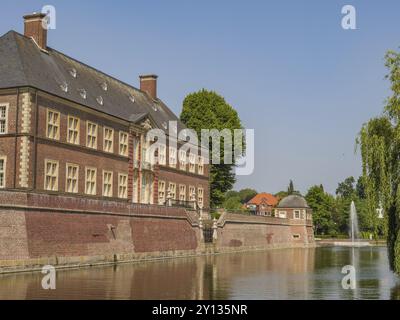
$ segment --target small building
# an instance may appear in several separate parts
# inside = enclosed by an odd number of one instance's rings
[[[246,208],[256,215],[268,216],[272,216],[273,210],[273,209],[278,203],[278,198],[268,193],[261,193],[259,194],[258,194],[249,201],[246,204]]]
[[[277,206],[275,210],[275,217],[287,219],[302,220],[307,220],[312,221],[312,209],[309,207],[305,198],[299,195],[289,195],[281,200]]]

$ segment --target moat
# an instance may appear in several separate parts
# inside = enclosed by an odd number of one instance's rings
[[[337,247],[320,247],[313,249],[287,249],[176,259],[142,263],[57,271],[56,280],[56,291],[43,290],[41,286],[42,274],[38,273],[0,275],[0,299],[269,299],[400,299],[400,279],[389,270],[386,247],[368,247],[355,249],[357,277],[357,290],[344,290],[341,283],[343,276],[342,267],[351,263],[353,249]]]

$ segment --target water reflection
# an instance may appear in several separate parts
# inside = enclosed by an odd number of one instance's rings
[[[352,255],[351,248],[289,249],[180,259],[164,261],[60,271],[57,272],[57,290],[47,291],[41,289],[42,274],[36,273],[0,276],[0,299],[172,299],[400,299],[400,282],[388,269],[386,248],[356,248],[355,255],[358,288],[354,291],[342,289],[341,282],[343,275],[341,271],[342,267],[351,263]]]

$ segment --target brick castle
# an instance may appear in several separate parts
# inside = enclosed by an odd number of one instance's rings
[[[24,35],[11,31],[0,37],[0,268],[23,268],[44,263],[65,264],[102,262],[197,253],[204,250],[201,213],[207,213],[209,208],[209,169],[200,153],[182,153],[177,145],[167,145],[156,152],[157,162],[149,158],[147,150],[152,146],[146,137],[148,131],[156,128],[164,131],[170,141],[184,126],[174,114],[157,96],[157,75],[140,75],[140,89],[131,86],[47,46],[47,31],[43,26],[44,14],[32,14],[24,17]],[[280,225],[285,225],[284,238],[278,237],[278,244],[287,245],[292,243],[307,244],[313,242],[311,218],[295,222],[296,238],[292,237],[290,219],[273,220],[274,230]],[[248,241],[228,241],[229,231],[222,235],[225,224],[242,222],[246,225],[249,221],[225,216],[215,225],[215,234],[227,246],[237,247],[239,242],[245,247]],[[276,241],[270,232],[263,240],[253,241],[255,246],[271,245]],[[262,228],[268,228],[270,222],[262,220]],[[268,229],[260,230],[265,235]]]

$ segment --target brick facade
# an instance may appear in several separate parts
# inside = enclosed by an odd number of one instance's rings
[[[118,198],[118,173],[128,174],[128,201],[133,202],[133,175],[135,171],[139,177],[137,189],[137,202],[141,199],[142,172],[146,172],[148,176],[153,178],[151,188],[153,197],[151,203],[158,204],[158,182],[160,178],[168,183],[185,184],[188,193],[189,185],[199,186],[205,190],[204,199],[204,207],[209,208],[208,175],[207,166],[205,166],[204,174],[200,175],[166,166],[153,166],[151,170],[141,169],[142,157],[142,137],[147,132],[143,128],[123,120],[106,115],[37,90],[24,88],[12,91],[6,90],[0,97],[0,103],[7,103],[8,109],[7,135],[0,135],[0,156],[7,157],[6,189],[24,189],[45,191],[45,160],[58,161],[58,191],[47,191],[52,194],[61,194],[66,193],[66,163],[79,166],[78,196],[82,196],[98,198],[103,196],[102,189],[103,171],[113,171],[112,198]],[[96,195],[85,195],[85,167],[95,167],[97,171]],[[55,139],[49,138],[47,133],[48,115],[49,110],[59,114],[59,138]],[[79,119],[79,144],[72,144],[67,141],[68,127],[68,119],[71,116]],[[86,148],[86,131],[88,122],[97,124],[97,149]],[[114,129],[113,150],[112,154],[104,151],[103,140],[104,127]],[[128,145],[128,156],[119,156],[119,132],[125,132],[129,134]],[[133,136],[139,137],[139,155],[135,154],[133,148]],[[135,164],[136,156],[139,161],[139,165]]]

